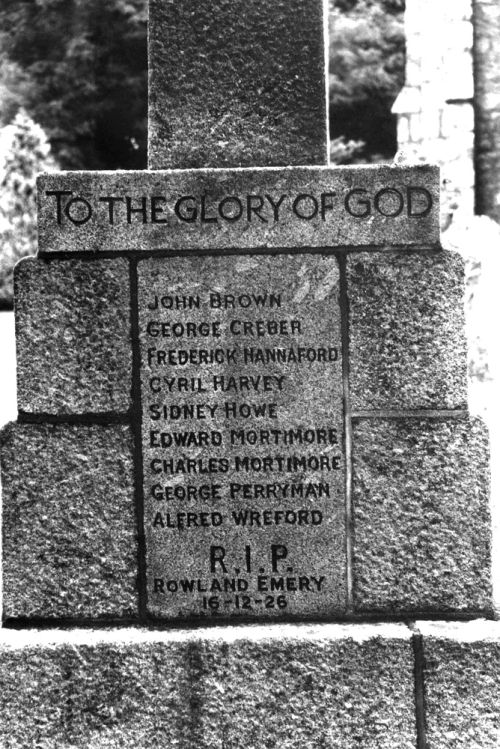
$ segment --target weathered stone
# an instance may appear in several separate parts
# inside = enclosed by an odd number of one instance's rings
[[[3,632],[0,650],[0,743],[10,749],[23,749],[27,746],[123,749],[152,748],[214,749],[218,747],[281,747],[289,749],[343,748],[358,745],[368,749],[390,749],[415,746],[413,662],[409,630],[402,626],[321,625],[313,627],[275,626],[172,632],[137,631],[105,632],[31,632],[23,645],[19,632]]]
[[[334,257],[300,255],[156,258],[139,261],[139,318],[142,372],[144,484],[149,610],[158,616],[214,615],[248,617],[300,615],[306,617],[343,613],[346,605],[344,465],[343,450],[343,403],[338,264]]]
[[[196,0],[151,0],[149,11],[149,138],[148,151],[150,168],[175,168],[228,167],[327,163],[326,69],[324,35],[324,12],[322,0],[219,0],[201,3]]]
[[[44,260],[27,257],[17,265],[15,271],[15,292],[18,404],[19,410],[31,413],[72,414],[127,411],[131,402],[131,375],[132,361],[130,327],[130,299],[128,262],[120,258],[109,260]]]
[[[426,746],[430,749],[458,749],[462,747],[477,749],[496,749],[500,744],[500,626],[498,622],[475,621],[466,623],[418,622],[417,626],[423,637],[425,698],[426,710]]]
[[[428,166],[398,167],[345,167],[310,167],[225,170],[187,170],[148,172],[64,172],[43,175],[38,179],[39,229],[39,253],[208,249],[219,251],[238,249],[367,246],[439,247],[439,174],[437,168]]]
[[[131,433],[126,426],[23,424],[12,423],[2,431],[3,542],[3,579],[4,617],[38,618],[114,617],[137,615],[137,595],[135,587],[137,572],[137,548],[135,523]]]
[[[349,311],[350,392],[353,410],[400,409],[465,409],[467,400],[467,365],[464,329],[464,279],[463,262],[458,254],[442,251],[433,253],[401,252],[351,254],[347,260]]]
[[[480,420],[463,418],[437,419],[355,419],[353,427],[354,597],[357,612],[399,613],[408,612],[471,612],[492,609],[490,548],[491,544],[490,515],[488,503],[488,457],[487,432]]]

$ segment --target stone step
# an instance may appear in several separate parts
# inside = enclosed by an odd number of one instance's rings
[[[1,704],[0,745],[13,747],[139,749],[152,747],[192,749],[286,747],[290,749],[362,746],[367,749],[416,746],[412,635],[405,625],[299,625],[219,628],[208,630],[147,631],[141,630],[3,631],[0,653]]]
[[[451,749],[457,747],[465,747],[477,749],[493,749],[500,746],[500,622],[478,620],[470,622],[416,622],[422,638],[423,673],[427,748],[432,749]]]
[[[339,748],[361,746],[365,749],[448,748],[463,746],[486,749],[498,747],[500,738],[500,623],[481,620],[473,622],[418,622],[414,624],[280,625],[160,631],[138,629],[80,630],[2,630],[0,637],[0,745],[12,749],[40,746],[45,748],[115,747],[141,749],[163,747],[184,749],[284,747],[288,749]]]

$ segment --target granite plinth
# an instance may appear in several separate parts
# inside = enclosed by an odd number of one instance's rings
[[[459,749],[466,746],[475,749],[496,749],[500,742],[500,626],[498,622],[475,621],[466,623],[417,622],[417,627],[423,636],[424,674],[426,715],[426,737],[428,749]]]
[[[186,168],[313,164],[325,164],[327,160],[326,72],[324,30],[324,8],[322,0],[213,0],[209,2],[151,0],[149,10],[149,135],[148,152],[150,168]]]
[[[467,408],[467,362],[464,329],[464,278],[463,261],[458,254],[448,252],[430,253],[401,251],[388,253],[356,253],[347,258],[347,274],[350,317],[349,328],[350,391],[353,410],[396,409],[454,409]]]
[[[149,610],[153,615],[169,617],[193,615],[230,617],[325,616],[345,611],[345,489],[343,443],[343,403],[338,264],[336,258],[317,255],[151,258],[138,263],[139,321],[141,360],[145,522]]]
[[[0,641],[0,743],[10,749],[23,749],[27,746],[123,749],[157,749],[161,747],[184,749],[215,749],[222,746],[246,749],[275,746],[290,749],[338,749],[358,745],[370,749],[391,749],[415,746],[413,663],[410,633],[405,626],[326,626],[274,626],[174,632],[132,631],[112,632],[30,632],[28,644],[22,645],[22,632],[5,632]]]
[[[384,166],[366,167],[299,167],[225,170],[221,169],[119,172],[66,172],[42,175],[38,180],[39,228],[39,253],[154,252],[164,250],[212,250],[218,253],[234,249],[303,248],[370,246],[439,247],[439,169],[429,166],[399,167]]]
[[[20,411],[32,413],[69,414],[116,412],[126,412],[131,406],[131,371],[132,363],[130,321],[129,263],[123,259],[84,261],[78,259],[49,261],[35,258],[26,258],[16,265],[14,278],[15,288],[18,406]]]
[[[489,503],[488,436],[481,419],[456,418],[450,419],[413,419],[361,419],[353,422],[353,509],[354,517],[353,566],[355,611],[390,614],[408,612],[457,612],[492,611],[491,570],[491,525]]]
[[[124,426],[24,424],[11,423],[1,433],[1,454],[3,505],[3,593],[5,618],[113,618],[137,616],[137,545],[133,487],[132,440],[129,428]]]

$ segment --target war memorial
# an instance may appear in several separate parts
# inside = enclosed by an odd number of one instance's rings
[[[1,438],[3,501],[3,627],[0,645],[1,747],[313,748],[400,748],[497,747],[500,740],[499,675],[500,631],[493,619],[488,437],[484,424],[467,412],[463,262],[458,254],[441,249],[439,230],[439,170],[434,165],[329,167],[325,59],[326,10],[321,0],[149,1],[149,169],[145,171],[51,173],[38,177],[39,253],[17,264],[15,279],[19,420],[4,427]]]

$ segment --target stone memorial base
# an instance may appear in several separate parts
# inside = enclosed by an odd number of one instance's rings
[[[439,172],[433,166],[328,168],[325,49],[327,8],[322,0],[209,0],[150,0],[149,172],[63,172],[38,178],[39,254],[17,265],[15,279],[19,419],[0,432],[3,508],[4,630],[0,638],[0,749],[474,749],[500,746],[500,625],[491,622],[429,623],[432,619],[492,616],[487,434],[481,422],[467,414],[462,261],[439,247]]]
[[[481,620],[464,623],[422,622],[410,624],[275,625],[164,631],[136,629],[91,630],[3,631],[0,646],[0,677],[3,708],[0,723],[0,745],[12,749],[31,747],[55,748],[167,749],[256,749],[264,746],[297,749],[362,747],[366,749],[498,747],[500,739],[500,624]]]
[[[488,437],[483,423],[467,413],[465,338],[463,332],[463,263],[455,252],[399,249],[319,253],[129,258],[125,252],[112,258],[42,257],[23,259],[15,272],[19,419],[0,433],[3,493],[3,614],[8,623],[62,621],[77,626],[87,618],[128,623],[205,616],[215,623],[234,617],[333,620],[369,617],[492,616],[491,545],[488,478]],[[168,343],[156,334],[180,324],[187,314],[192,326],[213,318],[239,333],[242,325],[300,325],[300,332],[265,341],[225,333],[210,343]],[[231,591],[251,596],[253,609],[243,609],[241,596],[220,597],[218,613],[203,592],[215,574],[244,582],[251,561],[253,575],[246,589]],[[207,300],[237,293],[245,299],[261,294],[259,284],[283,304],[279,310],[208,309]],[[176,352],[221,352],[234,362],[168,367],[156,361],[168,346]],[[278,351],[323,353],[330,361],[277,364],[247,363],[241,353]],[[323,459],[329,471],[269,472],[259,469],[274,455]],[[201,466],[241,463],[240,472],[167,475],[156,467],[174,459],[184,468],[185,458]],[[165,289],[184,289],[206,306],[189,310],[155,309]],[[196,509],[199,522],[215,513],[226,518],[223,528],[171,528]],[[274,408],[279,418],[227,418],[223,406],[248,407]],[[297,484],[329,496],[256,497],[256,490],[297,489]],[[170,408],[198,408],[195,420],[171,421],[160,417]],[[282,444],[291,429],[297,435],[323,435],[321,444]],[[200,492],[209,485],[221,496],[183,498],[176,490],[178,483]],[[273,593],[255,575],[280,578],[272,610],[261,593]],[[252,381],[261,392],[222,393],[219,388]],[[243,438],[274,434],[280,434],[280,444],[245,444]],[[191,436],[194,444],[172,448],[160,440]],[[308,523],[265,525],[263,519],[304,518]],[[186,580],[200,586],[178,597],[172,587]],[[261,522],[243,530],[235,522],[245,513]],[[222,446],[197,444],[198,435],[218,437]],[[194,390],[167,392],[165,381]]]

